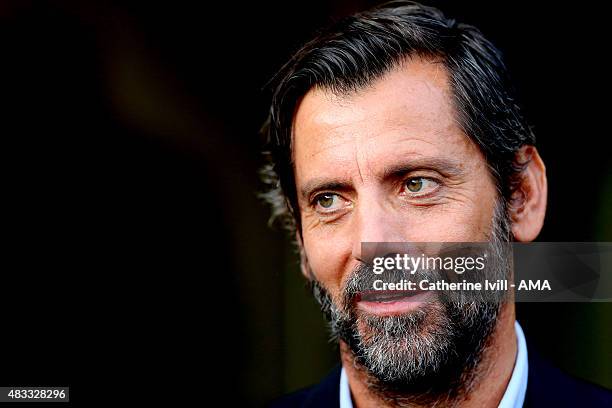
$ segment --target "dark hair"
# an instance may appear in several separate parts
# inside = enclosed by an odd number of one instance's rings
[[[535,138],[515,101],[514,95],[500,51],[474,27],[448,18],[440,10],[411,2],[402,1],[389,3],[346,18],[325,29],[298,51],[281,69],[272,81],[275,85],[268,119],[263,129],[267,136],[269,164],[262,169],[263,180],[271,187],[265,197],[272,207],[272,221],[280,220],[285,227],[293,231],[300,226],[292,158],[292,124],[298,102],[311,88],[317,86],[339,94],[345,94],[359,90],[385,74],[406,58],[415,56],[439,60],[447,70],[459,123],[463,131],[481,148],[496,182],[498,191],[505,203],[509,201],[517,183],[517,178],[527,162],[520,162],[515,156],[521,146],[535,144]]]

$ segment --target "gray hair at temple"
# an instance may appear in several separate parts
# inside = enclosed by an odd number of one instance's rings
[[[484,154],[501,200],[506,208],[510,204],[521,174],[529,159],[520,157],[516,153],[523,145],[535,145],[535,137],[515,100],[515,95],[500,51],[476,28],[447,17],[438,9],[413,2],[401,1],[386,4],[345,18],[325,29],[295,53],[272,80],[273,94],[268,118],[263,128],[267,140],[266,155],[269,162],[262,168],[261,175],[268,188],[263,195],[272,207],[272,222],[278,222],[292,233],[301,231],[292,158],[292,129],[294,116],[299,100],[312,88],[319,87],[340,95],[348,95],[362,89],[394,68],[407,58],[419,57],[437,61],[444,65],[448,73],[458,123]]]

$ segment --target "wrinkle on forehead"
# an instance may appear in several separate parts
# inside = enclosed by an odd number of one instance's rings
[[[476,143],[458,125],[451,96],[448,91],[447,77],[438,65],[414,61],[409,65],[391,72],[362,92],[341,98],[324,89],[315,89],[305,96],[296,113],[295,126],[295,141],[293,149],[294,169],[296,188],[301,191],[314,181],[323,179],[332,182],[374,191],[382,186],[378,174],[384,173],[384,169],[400,165],[409,167],[411,161],[425,163],[428,158],[458,162],[461,173],[490,174],[481,171],[486,165],[486,160]]]
[[[306,94],[299,105],[295,116],[293,138],[297,134],[308,135],[309,140],[308,158],[312,158],[331,149],[339,148],[348,143],[359,144],[366,148],[371,144],[376,144],[378,138],[385,138],[385,143],[398,143],[413,139],[432,144],[428,139],[436,139],[446,134],[460,131],[451,101],[446,70],[442,64],[420,58],[414,58],[400,64],[367,87],[358,92],[345,95],[334,94],[331,90],[318,87],[313,89]],[[466,138],[461,143],[471,143]],[[302,137],[299,143],[306,141]]]

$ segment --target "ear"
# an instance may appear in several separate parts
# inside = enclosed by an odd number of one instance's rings
[[[309,265],[307,257],[305,251],[300,232],[298,231],[296,234],[296,242],[298,246],[299,253],[300,259],[300,268],[301,272],[308,280],[312,280],[314,277]]]
[[[515,159],[518,164],[522,164],[525,167],[519,176],[515,190],[510,200],[509,212],[512,223],[512,232],[516,241],[525,242],[533,241],[541,231],[544,221],[547,203],[547,182],[545,166],[537,150],[534,146],[523,146],[517,153]]]

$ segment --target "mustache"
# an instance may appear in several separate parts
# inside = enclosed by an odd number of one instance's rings
[[[442,270],[434,269],[426,269],[420,268],[415,271],[411,271],[404,269],[385,269],[382,273],[374,274],[374,266],[370,263],[360,263],[351,273],[341,289],[343,306],[345,310],[351,307],[358,296],[365,292],[371,292],[374,286],[374,282],[381,280],[386,283],[399,283],[406,280],[416,282],[427,279],[431,281],[452,278],[451,274]]]

